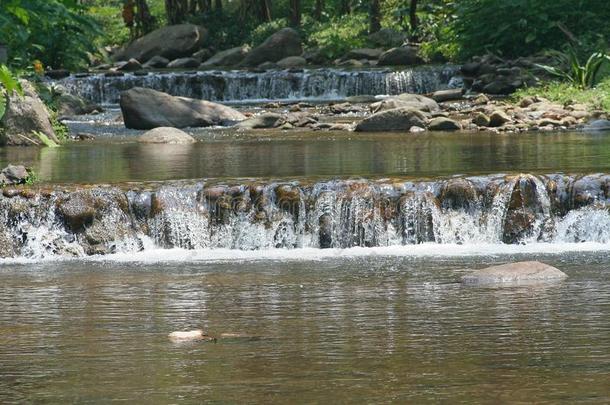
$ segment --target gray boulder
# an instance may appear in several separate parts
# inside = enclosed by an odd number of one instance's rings
[[[265,113],[260,115],[250,118],[235,125],[236,128],[241,129],[254,129],[275,128],[281,126],[284,122],[282,115],[274,113]]]
[[[355,130],[357,132],[373,132],[396,131],[408,131],[412,126],[425,127],[427,119],[423,113],[413,108],[397,108],[395,109],[379,112],[368,117],[356,125]]]
[[[170,62],[167,66],[168,68],[177,69],[197,68],[200,64],[199,60],[196,59],[191,57],[185,57],[187,58],[182,58],[176,59]]]
[[[102,107],[96,104],[90,102],[80,97],[68,93],[64,93],[57,98],[55,102],[56,104],[59,117],[67,117],[79,115],[90,114],[97,111],[99,112],[104,111]]]
[[[375,112],[399,108],[411,108],[426,112],[436,112],[441,110],[437,102],[430,98],[421,95],[405,93],[400,95],[388,98],[379,102],[371,104],[371,109]]]
[[[500,127],[511,120],[507,113],[501,110],[495,110],[489,117],[490,120],[489,125],[491,127]]]
[[[566,274],[554,267],[537,261],[532,261],[528,262],[520,262],[490,267],[473,273],[462,278],[462,283],[473,285],[508,284],[533,284],[563,280],[568,277]]]
[[[384,51],[381,49],[365,48],[361,48],[355,49],[347,53],[344,59],[351,59],[362,60],[360,59],[374,60],[378,59]]]
[[[117,71],[128,71],[126,72],[136,71],[142,69],[142,66],[139,61],[133,58],[132,58],[127,61],[125,61],[117,62],[115,66]]]
[[[383,53],[379,58],[379,66],[408,66],[419,65],[423,63],[423,60],[419,57],[418,52],[418,48],[407,46],[393,48]]]
[[[440,90],[432,93],[431,98],[437,102],[442,102],[455,100],[459,100],[463,98],[463,88],[458,88],[460,89],[456,89]]]
[[[170,62],[168,59],[158,55],[153,57],[144,64],[143,67],[144,68],[148,69],[153,68],[165,68]]]
[[[202,66],[206,67],[223,66],[231,66],[236,65],[243,61],[243,60],[250,51],[250,47],[246,45],[242,46],[236,47],[223,51],[217,53],[202,64]]]
[[[16,166],[10,164],[0,172],[0,185],[10,185],[25,184],[30,176],[28,169],[25,166],[19,165]]]
[[[606,131],[610,130],[610,120],[600,119],[599,120],[595,120],[589,123],[583,127],[583,130],[588,131]]]
[[[29,82],[22,81],[22,85],[24,92],[24,96],[20,97],[16,95],[12,95],[9,99],[6,112],[0,123],[4,130],[0,132],[0,145],[20,145],[24,146],[35,145],[40,145],[39,138],[33,134],[39,132],[45,135],[51,140],[57,143],[59,142],[52,126],[49,112],[44,104],[39,97],[34,88]]]
[[[436,117],[431,120],[429,124],[428,129],[432,131],[453,131],[462,129],[460,124],[454,120],[446,117]]]
[[[206,101],[174,96],[150,89],[136,87],[121,93],[120,104],[126,128],[138,129],[151,129],[159,127],[172,127],[176,128],[195,127],[201,127],[217,125],[230,125],[235,122],[244,120],[245,116],[235,109],[219,104]]]
[[[193,137],[183,131],[182,130],[170,127],[159,127],[148,131],[138,138],[138,142],[152,144],[189,144],[197,142]]]
[[[124,49],[118,52],[113,56],[114,60],[126,60],[134,58],[143,63],[148,61],[154,56],[161,56],[170,60],[190,56],[195,52],[202,48],[208,36],[205,28],[191,24],[178,24],[164,27],[156,30],[134,41]]]
[[[243,66],[248,66],[252,67],[257,66],[264,62],[276,62],[290,56],[300,56],[302,52],[301,38],[298,32],[291,28],[285,28],[270,36],[260,45],[254,49],[247,55],[242,63]]]
[[[213,56],[213,52],[209,49],[206,48],[196,52],[192,55],[192,58],[196,59],[201,63],[205,62]]]
[[[303,57],[299,56],[290,56],[285,58],[284,58],[277,62],[277,66],[278,66],[284,69],[288,69],[297,67],[301,67],[306,66],[307,62]]]
[[[407,40],[407,34],[388,28],[383,28],[377,32],[373,33],[369,35],[369,42],[377,46],[384,48],[398,47],[404,44]]]

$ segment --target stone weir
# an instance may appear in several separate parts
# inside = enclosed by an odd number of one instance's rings
[[[461,84],[457,78],[458,68],[454,66],[429,66],[400,71],[384,70],[360,70],[356,71],[331,69],[266,71],[262,72],[240,71],[149,72],[75,75],[55,82],[66,87],[69,92],[99,104],[113,105],[118,104],[120,93],[134,87],[150,88],[177,96],[225,102],[252,102],[266,100],[331,100],[360,95],[394,95],[404,93],[427,93]]]
[[[427,181],[414,181],[402,179],[262,182],[258,181],[217,183],[208,182],[161,184],[126,188],[106,186],[4,189],[0,202],[0,254],[4,257],[34,258],[82,256],[158,248],[263,250],[268,249],[377,247],[425,243],[450,244],[561,242],[610,242],[609,186],[610,175],[567,176],[562,174],[538,176],[524,174],[515,176],[502,175]]]

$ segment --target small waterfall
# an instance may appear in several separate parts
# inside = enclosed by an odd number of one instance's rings
[[[287,70],[259,72],[239,71],[209,71],[158,73],[126,73],[121,76],[108,76],[104,74],[80,75],[74,76],[54,82],[65,87],[69,92],[99,104],[111,105],[118,104],[121,92],[134,87],[146,87],[174,95],[213,101],[232,102],[250,102],[268,100],[331,100],[360,95],[394,95],[404,93],[426,93],[450,87],[453,79],[459,72],[455,66],[440,66],[410,69],[402,71],[380,70],[353,70],[323,69],[291,71]]]
[[[575,177],[564,175],[535,176],[526,174],[517,176],[464,177],[433,181],[336,180],[311,183],[298,181],[276,182],[165,184],[151,190],[132,189],[127,191],[110,187],[47,190],[6,189],[0,199],[0,257],[40,258],[60,256],[67,257],[139,251],[153,247],[158,248],[260,250],[276,249],[369,247],[411,245],[424,243],[449,244],[529,244],[539,242],[579,243],[584,242],[610,243],[610,219],[608,194],[610,175]]]

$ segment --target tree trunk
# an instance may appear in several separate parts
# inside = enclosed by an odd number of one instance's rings
[[[290,18],[291,26],[295,27],[299,27],[301,23],[301,15],[300,0],[290,0]]]
[[[324,0],[316,0],[315,3],[315,5],[313,15],[316,20],[319,21],[321,20],[324,7]]]
[[[339,10],[341,14],[350,14],[351,12],[351,7],[350,0],[341,0],[340,5],[340,10]]]
[[[223,9],[222,2],[222,0],[215,0],[215,11],[219,14],[221,14]]]
[[[409,18],[409,22],[411,33],[411,39],[416,42],[418,36],[416,31],[417,31],[419,23],[417,15],[417,10],[418,0],[411,0],[410,3]]]
[[[264,22],[270,22],[272,21],[271,8],[270,0],[261,0],[260,3],[261,12],[260,13],[261,20]]]
[[[370,7],[370,22],[369,33],[374,33],[378,32],[381,28],[381,13],[380,0],[371,0]]]

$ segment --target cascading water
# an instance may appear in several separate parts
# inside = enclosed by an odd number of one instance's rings
[[[402,93],[426,93],[453,86],[459,70],[454,66],[441,66],[412,69],[400,71],[382,70],[357,70],[317,69],[313,70],[252,72],[244,71],[208,71],[136,74],[128,73],[121,76],[110,76],[99,74],[73,76],[56,82],[64,86],[71,93],[100,104],[118,104],[120,93],[134,87],[143,87],[165,92],[173,95],[213,101],[234,102],[251,102],[265,100],[303,100],[312,99],[329,100],[361,95],[394,95]]]
[[[254,182],[239,184],[183,183],[167,184],[150,190],[103,187],[67,190],[6,190],[0,201],[0,254],[4,257],[41,258],[59,256],[77,256],[140,251],[153,247],[158,248],[260,250],[276,249],[372,247],[409,245],[426,243],[447,244],[528,244],[538,242],[610,242],[609,186],[610,174],[573,177],[559,174],[544,176],[523,175],[458,178],[434,181],[378,180],[336,180],[313,183],[287,182]]]

